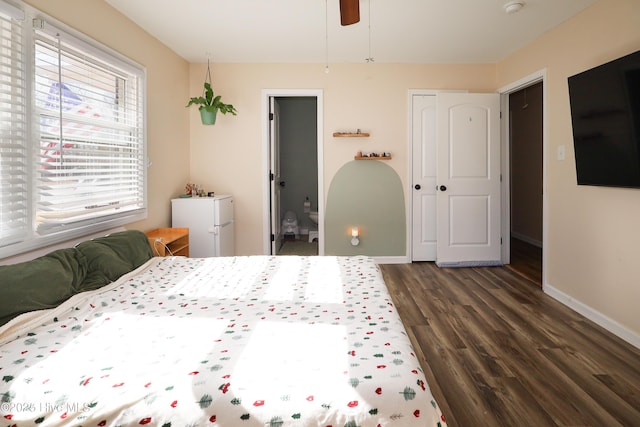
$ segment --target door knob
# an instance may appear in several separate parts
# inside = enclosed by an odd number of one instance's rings
[[[444,185],[441,185],[439,188],[440,191],[446,191],[447,189],[448,188]]]
[[[280,187],[284,188],[286,184],[286,182],[284,181],[280,181],[279,183]]]
[[[421,188],[422,187],[418,184],[416,184],[414,188],[417,190],[420,190]]]

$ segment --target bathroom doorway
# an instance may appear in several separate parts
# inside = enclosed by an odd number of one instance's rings
[[[318,199],[317,122],[317,102],[315,97],[304,97],[276,97],[274,101],[278,107],[279,115],[279,154],[280,180],[278,184],[280,188],[280,208],[278,214],[281,226],[280,243],[276,249],[276,255],[318,255],[317,224],[310,219],[311,211],[317,212]]]
[[[322,225],[318,218],[322,218],[321,191],[322,180],[321,176],[322,152],[319,142],[321,138],[321,98],[315,93],[286,93],[267,96],[269,107],[268,155],[269,159],[269,225],[268,239],[270,244],[268,253],[276,255],[315,255],[322,254]]]

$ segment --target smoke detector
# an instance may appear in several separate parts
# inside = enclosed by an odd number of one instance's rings
[[[516,13],[522,9],[524,7],[525,3],[524,1],[511,1],[506,3],[505,3],[503,7],[506,13],[508,14],[512,14]]]

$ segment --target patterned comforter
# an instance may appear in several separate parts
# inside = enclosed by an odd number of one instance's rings
[[[330,426],[334,427],[397,426],[445,426],[444,419],[432,395],[376,264],[368,257],[279,257],[257,256],[197,259],[178,257],[156,258],[101,290],[76,295],[56,309],[26,314],[0,328],[0,413],[6,425],[85,426],[153,425],[158,426]]]

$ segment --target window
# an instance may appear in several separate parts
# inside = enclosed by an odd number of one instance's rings
[[[0,193],[0,257],[144,218],[146,214],[144,107],[144,69],[92,41],[38,15],[38,19],[26,19],[12,9],[8,12],[0,8],[0,27],[2,32],[0,82],[0,171],[2,178]]]

